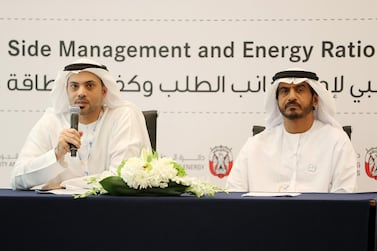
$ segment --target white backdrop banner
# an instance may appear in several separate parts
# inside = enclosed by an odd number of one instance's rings
[[[338,108],[337,115],[341,124],[353,126],[352,141],[358,154],[359,191],[373,191],[377,189],[377,105],[377,77],[374,73],[377,68],[377,17],[375,13],[377,1],[343,1],[334,3],[327,1],[262,1],[65,1],[61,4],[53,1],[19,1],[3,1],[0,11],[0,94],[1,137],[0,154],[0,187],[9,187],[10,173],[28,132],[49,104],[49,96],[57,71],[80,57],[89,57],[107,66],[116,79],[123,96],[145,110],[154,109],[159,110],[157,148],[161,155],[171,156],[184,165],[190,175],[203,177],[220,185],[224,185],[232,164],[245,141],[252,134],[251,129],[254,124],[264,125],[263,101],[266,88],[277,71],[294,67],[304,68],[316,72],[322,82],[333,94]],[[220,158],[222,168],[215,168],[212,159],[227,155],[227,160]]]

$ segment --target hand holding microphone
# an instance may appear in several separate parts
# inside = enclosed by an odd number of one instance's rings
[[[75,157],[77,153],[77,149],[80,148],[81,144],[80,139],[82,135],[82,132],[77,130],[78,129],[79,117],[80,108],[78,107],[71,107],[70,112],[70,121],[71,127],[65,129],[60,133],[57,146],[55,148],[55,153],[56,157],[58,160],[62,158],[66,153],[71,152],[71,156]]]

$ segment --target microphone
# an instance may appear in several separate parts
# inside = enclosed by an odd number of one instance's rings
[[[80,111],[80,107],[76,106],[71,106],[70,109],[70,124],[71,128],[78,130],[79,115]],[[76,157],[77,149],[78,148],[74,145],[70,143],[69,143],[71,155],[72,157]]]

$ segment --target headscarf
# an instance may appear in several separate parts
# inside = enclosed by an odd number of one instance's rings
[[[92,60],[83,58],[76,61],[71,64],[66,66],[63,70],[58,72],[57,76],[54,82],[54,86],[50,96],[52,104],[52,108],[55,113],[60,113],[69,112],[70,105],[68,95],[66,90],[68,78],[73,74],[78,73],[84,71],[90,72],[96,75],[101,79],[103,83],[108,89],[107,93],[104,99],[104,106],[111,108],[122,106],[129,103],[121,98],[120,94],[119,87],[114,79],[108,71],[106,66],[100,64]]]
[[[307,71],[300,69],[290,69],[276,73],[273,78],[273,82],[267,91],[267,94],[265,102],[265,110],[267,115],[266,122],[266,128],[271,128],[283,123],[283,117],[281,113],[278,108],[278,105],[276,97],[276,92],[280,82],[298,84],[304,82],[308,83],[314,90],[318,95],[318,104],[316,108],[313,112],[316,119],[326,124],[330,124],[335,127],[340,128],[342,127],[335,118],[336,109],[334,100],[331,94],[325,87],[325,86],[319,83],[318,80],[319,79],[315,73]]]

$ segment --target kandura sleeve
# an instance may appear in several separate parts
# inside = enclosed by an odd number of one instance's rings
[[[352,192],[356,192],[357,188],[357,156],[355,151],[350,141],[347,139],[340,143],[336,147],[335,155],[333,160],[333,164],[335,167],[332,185],[330,192],[346,192],[350,193]]]
[[[226,185],[226,189],[231,192],[247,192],[249,191],[248,180],[248,161],[249,155],[248,157],[250,138],[244,145],[241,149],[236,159],[232,169],[227,179]]]
[[[55,176],[65,168],[56,160],[56,157],[54,151],[54,147],[57,140],[57,135],[55,141],[50,138],[55,136],[51,135],[48,129],[52,127],[57,126],[50,116],[45,114],[31,130],[20,152],[11,176],[11,185],[13,189],[30,189],[31,187],[43,184]]]

